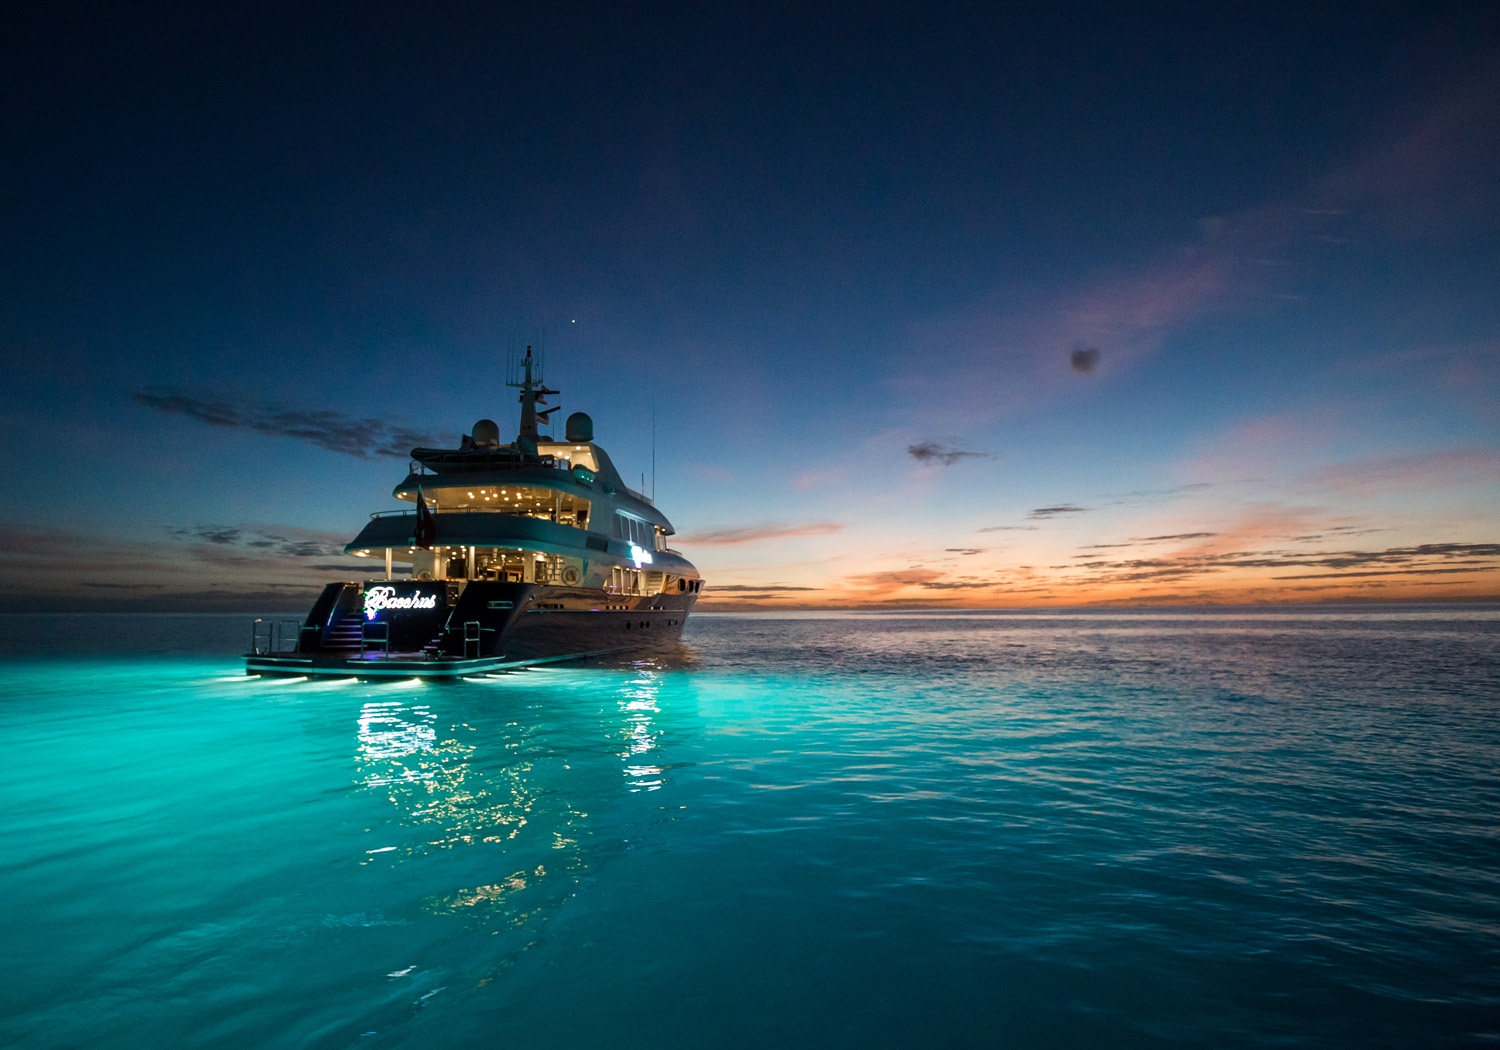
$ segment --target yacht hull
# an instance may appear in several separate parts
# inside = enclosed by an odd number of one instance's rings
[[[285,638],[253,646],[245,658],[247,674],[295,677],[452,678],[676,644],[697,596],[690,592],[638,596],[614,595],[597,589],[475,580],[461,588],[441,582],[372,582],[329,584],[307,618],[293,647]]]

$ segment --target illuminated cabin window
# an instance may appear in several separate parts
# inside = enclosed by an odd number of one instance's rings
[[[527,550],[477,547],[473,551],[474,580],[578,586],[584,579],[584,562],[579,558]],[[411,560],[411,578],[442,580],[468,580],[469,548],[463,546],[439,547],[427,551],[408,552],[405,560]]]
[[[586,530],[591,505],[588,499],[554,489],[529,486],[487,486],[433,489],[423,495],[437,512],[483,512],[504,513],[536,518]]]
[[[605,586],[607,592],[614,595],[641,595],[640,579],[641,573],[637,570],[615,566],[610,571],[610,576]]]
[[[615,566],[611,569],[609,577],[605,584],[606,591],[615,595],[638,595],[649,596],[662,593],[667,587],[668,573]]]
[[[583,564],[581,559],[529,551],[519,551],[504,549],[480,549],[476,554],[476,579],[560,585],[575,585],[581,581]]]
[[[538,442],[537,449],[541,456],[552,456],[557,467],[566,470],[574,466],[582,466],[592,472],[597,473],[599,468],[591,446],[586,444],[576,444],[549,442]]]
[[[657,529],[651,523],[617,511],[613,520],[613,537],[631,543],[646,551],[664,549],[657,544]]]

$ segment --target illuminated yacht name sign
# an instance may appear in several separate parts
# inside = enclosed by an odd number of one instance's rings
[[[382,610],[430,610],[436,608],[438,596],[436,592],[425,594],[419,590],[406,594],[399,594],[394,586],[381,585],[369,588],[364,594],[364,612],[367,618],[373,621]]]

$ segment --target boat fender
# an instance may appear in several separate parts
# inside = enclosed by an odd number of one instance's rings
[[[581,576],[578,569],[572,566],[568,566],[563,569],[562,576],[563,583],[568,586],[575,586],[580,582]]]

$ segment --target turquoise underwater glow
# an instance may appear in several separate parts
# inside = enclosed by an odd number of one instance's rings
[[[1492,609],[693,618],[683,654],[625,665],[559,668],[449,684],[246,680],[232,656],[243,621],[162,617],[110,622],[134,652],[2,658],[0,728],[4,743],[0,919],[10,972],[0,991],[0,1043],[24,1047],[1160,1046],[1463,1046],[1500,1035],[1500,613]],[[11,619],[7,637],[98,637],[99,618]]]

